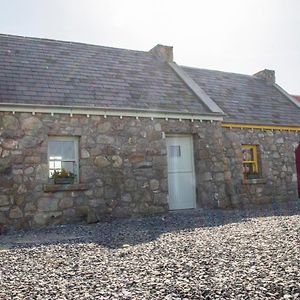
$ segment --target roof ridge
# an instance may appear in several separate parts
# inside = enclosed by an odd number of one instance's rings
[[[238,75],[252,78],[257,79],[261,79],[259,78],[255,77],[252,75],[245,74],[241,73],[231,72],[223,71],[212,69],[203,68],[193,67],[181,65],[181,67],[186,68],[198,70],[202,70],[211,72],[215,72],[229,74]]]
[[[73,41],[61,40],[48,38],[38,37],[25,36],[9,34],[0,33],[0,38],[3,37],[5,37],[15,39],[23,39],[37,41],[42,41],[54,43],[59,43],[73,45],[71,44],[79,45],[83,45],[92,47],[96,47],[109,49],[116,50],[121,50],[133,52],[137,52],[148,53],[148,51],[140,50],[136,50],[124,48],[114,47],[100,45],[88,43]]]

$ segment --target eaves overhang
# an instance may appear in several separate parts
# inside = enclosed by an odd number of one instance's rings
[[[184,112],[161,110],[145,109],[119,108],[98,107],[92,106],[70,106],[56,105],[28,104],[6,103],[0,103],[0,111],[13,112],[11,113],[24,112],[28,112],[33,114],[40,113],[44,113],[53,115],[57,114],[82,115],[90,116],[97,115],[106,117],[110,116],[125,117],[145,118],[156,119],[167,119],[190,120],[194,120],[223,121],[223,115],[216,113],[196,113]]]

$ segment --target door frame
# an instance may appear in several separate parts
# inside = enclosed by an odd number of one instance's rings
[[[191,208],[186,208],[189,209],[193,209],[197,208],[197,202],[196,183],[195,163],[194,150],[194,139],[192,134],[185,134],[187,133],[182,134],[178,133],[179,134],[173,133],[167,134],[166,132],[165,136],[166,140],[166,148],[168,147],[167,143],[167,139],[170,138],[188,138],[190,142],[190,146],[191,154],[190,156],[192,168],[192,186],[194,187],[192,192],[193,196],[193,207]],[[167,163],[168,188],[168,192],[170,198],[169,185],[169,166]],[[170,204],[171,200],[169,197],[169,210],[175,211],[176,210],[185,210],[183,209],[170,209]],[[168,149],[166,149],[167,151],[167,161],[168,159]]]

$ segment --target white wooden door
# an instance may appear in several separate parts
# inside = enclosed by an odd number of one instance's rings
[[[196,199],[195,186],[194,161],[192,138],[189,136],[169,136],[166,141],[167,141],[168,170],[169,203],[169,210],[196,208],[196,204],[195,197]]]

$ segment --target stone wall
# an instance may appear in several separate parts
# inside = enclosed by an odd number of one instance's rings
[[[225,177],[226,173],[225,166],[225,159],[223,145],[223,140],[221,124],[216,122],[212,124],[207,124],[198,128],[197,133],[194,137],[195,167],[197,176],[196,175],[197,185],[197,199],[199,207],[220,208],[225,208],[231,206],[226,192]]]
[[[148,118],[112,117],[77,115],[49,114],[11,113],[0,112],[0,224],[13,228],[25,228],[53,224],[72,223],[85,220],[91,222],[114,216],[127,216],[144,214],[161,213],[168,211],[167,153],[165,135],[170,134],[188,134],[193,136],[197,195],[197,207],[218,207],[223,208],[279,200],[296,199],[296,176],[294,150],[300,140],[295,132],[257,131],[221,128],[220,122],[216,122],[179,120],[152,120]],[[75,136],[79,138],[79,183],[71,185],[55,185],[48,181],[48,173],[47,148],[49,136]],[[243,181],[241,149],[241,144],[259,144],[262,173],[262,181],[256,183]]]
[[[266,130],[262,131],[257,129],[233,129],[223,128],[223,136],[227,173],[226,191],[232,205],[236,206],[253,205],[272,202],[294,200],[298,198],[297,191],[297,178],[295,160],[295,151],[300,141],[300,135],[296,132]],[[253,144],[258,146],[258,158],[260,169],[260,179],[244,180],[242,170],[242,157],[241,144]]]
[[[203,167],[200,162],[201,174],[196,171],[198,191],[198,205],[202,205],[200,198],[205,198],[205,202],[216,201],[218,197],[224,197],[224,184],[217,184],[203,185],[202,179],[209,178],[209,171],[215,179],[220,178],[222,171],[222,163],[216,161],[221,153],[219,144],[214,151],[214,142],[210,139],[215,130],[220,135],[220,123],[182,121],[176,120],[160,120],[108,117],[77,115],[60,115],[20,113],[0,113],[0,218],[0,224],[4,224],[9,227],[20,228],[32,227],[50,224],[75,222],[83,220],[94,221],[103,219],[109,216],[127,216],[139,214],[162,213],[168,210],[167,156],[165,137],[165,133],[192,134],[195,142],[195,161],[199,161],[212,158],[214,169],[211,173],[209,162]],[[79,144],[80,184],[65,186],[49,184],[48,173],[47,148],[49,136],[74,136],[79,137]],[[205,153],[206,147],[208,143],[209,151]]]
[[[79,116],[40,114],[17,113],[14,115],[6,113],[1,113],[0,170],[1,175],[0,184],[0,223],[7,224],[11,227],[29,227],[48,224],[73,222],[87,218],[91,221],[96,220],[108,215],[126,215],[138,213],[158,213],[167,210],[167,175],[165,171],[166,161],[165,141],[162,137],[160,124],[155,122],[144,122],[133,119],[105,118],[97,116]],[[65,187],[49,185],[47,155],[48,136],[79,136],[80,168],[80,185],[69,186],[67,190],[58,191]]]

